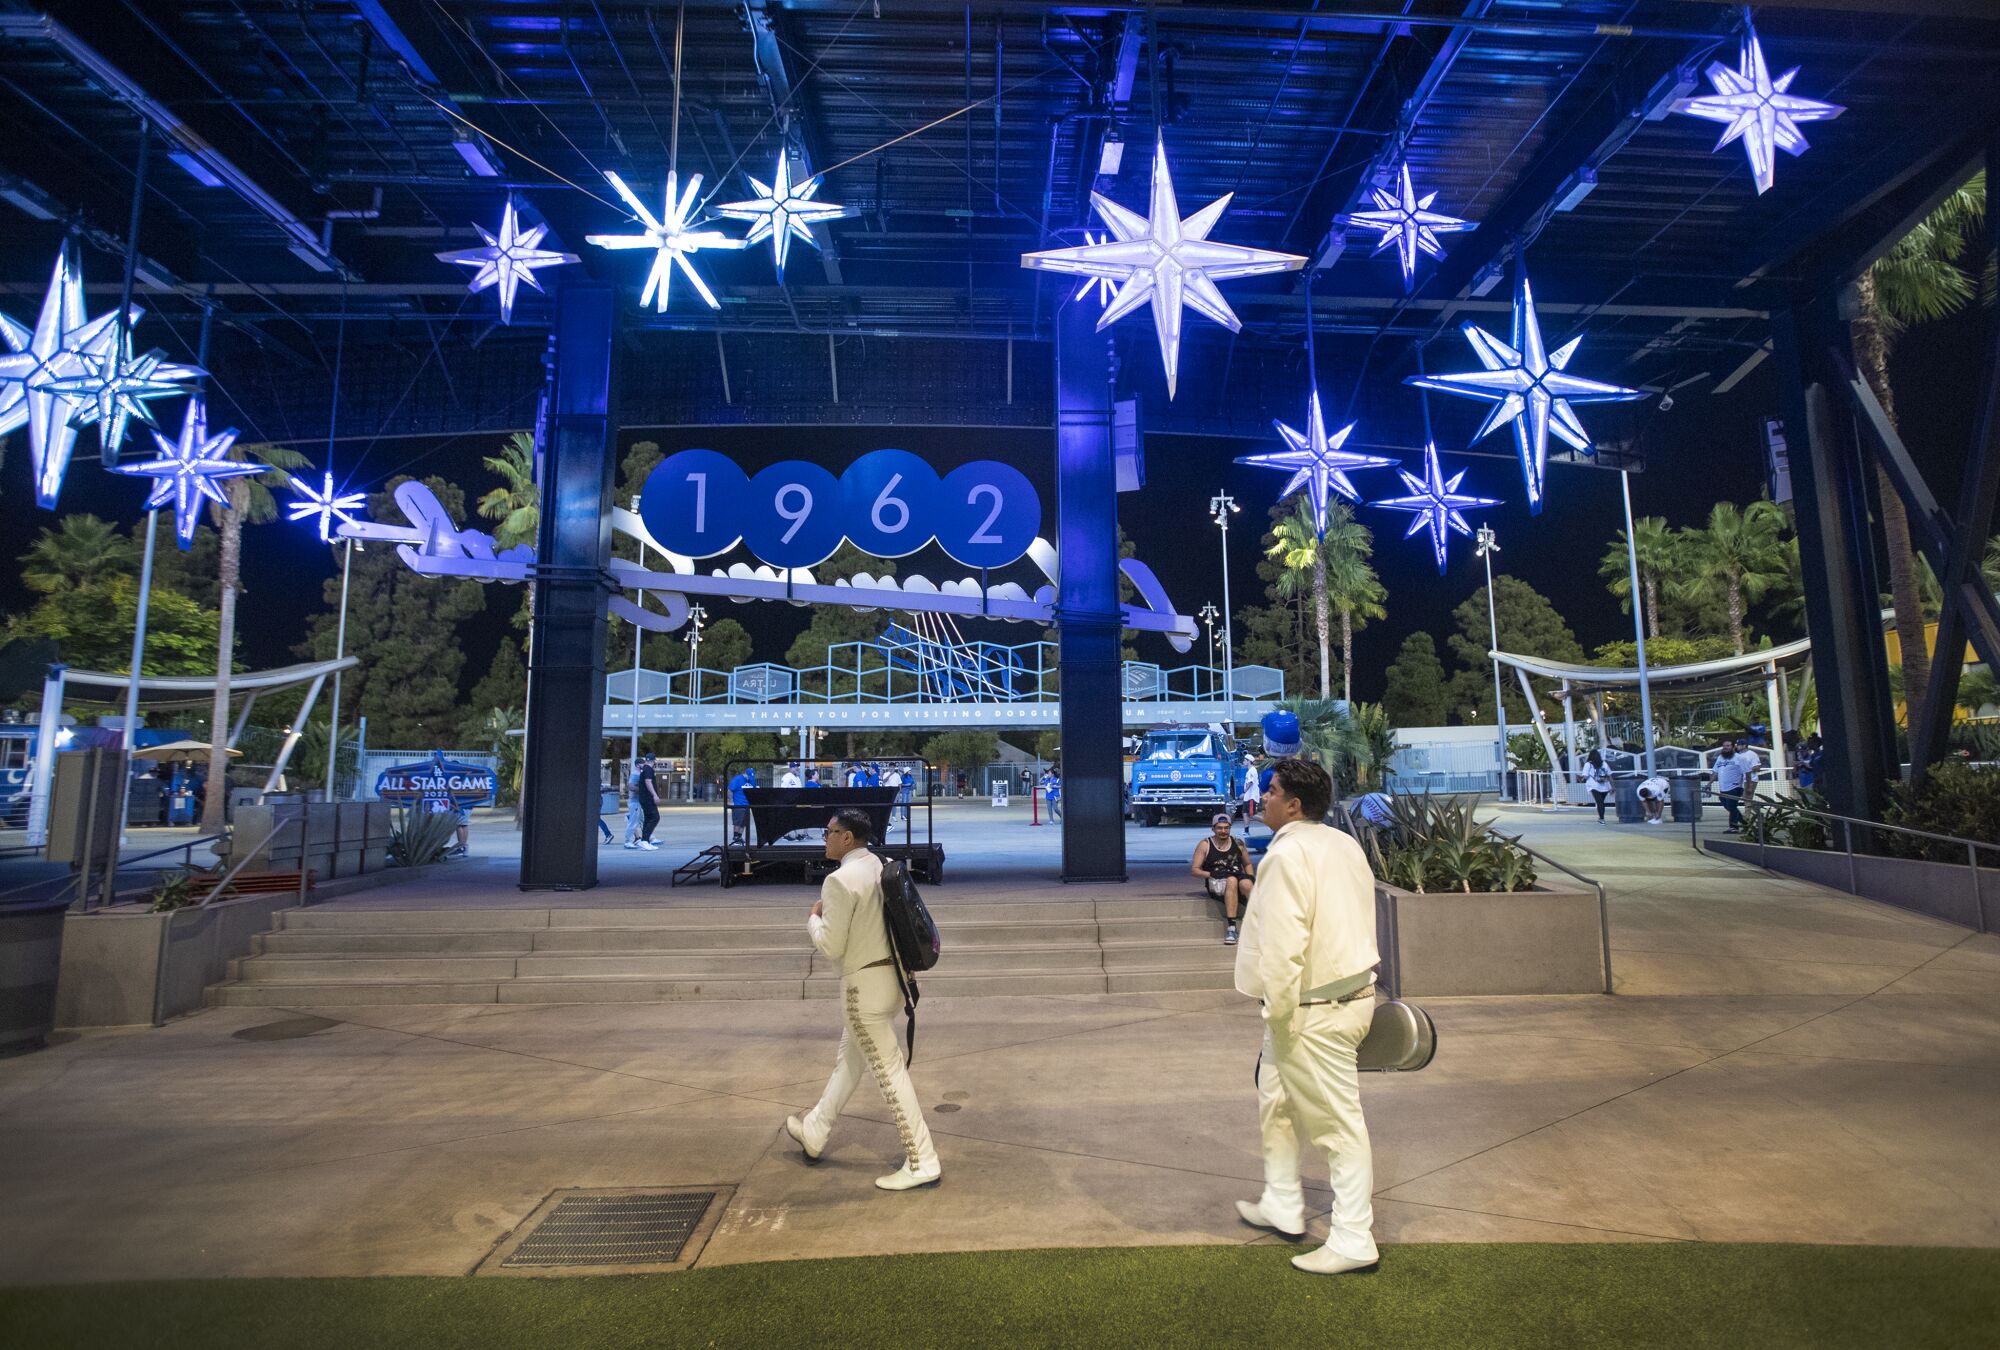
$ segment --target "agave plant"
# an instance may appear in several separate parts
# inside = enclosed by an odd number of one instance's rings
[[[402,821],[391,834],[388,845],[388,857],[392,864],[405,867],[423,866],[438,861],[443,858],[454,836],[457,822],[455,814],[447,812],[412,812],[406,812]]]
[[[1341,812],[1335,821],[1359,840],[1378,880],[1415,893],[1450,889],[1464,893],[1524,890],[1534,886],[1537,875],[1531,856],[1521,847],[1518,839],[1493,832],[1490,821],[1477,818],[1477,798],[1463,795],[1401,794],[1390,799],[1391,822],[1382,828]]]

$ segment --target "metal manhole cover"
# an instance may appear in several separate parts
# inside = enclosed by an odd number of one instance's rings
[[[302,1038],[320,1033],[340,1025],[339,1021],[318,1017],[307,1016],[280,1020],[243,1028],[231,1034],[233,1038],[246,1041],[272,1041]]]
[[[482,1274],[608,1273],[681,1269],[692,1264],[726,1207],[732,1187],[675,1188],[654,1187],[607,1190],[570,1190],[554,1192],[477,1270]]]

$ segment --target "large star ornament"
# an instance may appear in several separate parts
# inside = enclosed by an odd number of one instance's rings
[[[189,400],[178,442],[154,432],[161,457],[138,464],[119,466],[116,471],[156,480],[145,504],[151,510],[172,502],[175,510],[177,539],[182,550],[190,550],[204,499],[227,509],[230,500],[218,485],[219,481],[264,472],[264,465],[229,461],[226,457],[239,434],[233,427],[212,437],[207,434],[206,407],[198,396]]]
[[[485,243],[482,247],[439,252],[435,256],[441,261],[477,268],[469,287],[475,293],[497,285],[503,324],[511,324],[511,312],[522,280],[540,292],[543,288],[533,273],[538,269],[576,263],[578,256],[538,247],[548,230],[546,223],[521,230],[514,201],[508,197],[497,236],[475,225]]]
[[[1799,68],[1795,67],[1772,79],[1754,28],[1746,28],[1735,69],[1713,61],[1705,71],[1716,92],[1677,100],[1671,107],[1674,112],[1723,124],[1726,128],[1715,149],[1741,139],[1760,196],[1775,182],[1774,147],[1797,157],[1809,147],[1798,123],[1832,120],[1845,111],[1845,107],[1788,93]]]
[[[207,373],[198,367],[168,362],[158,348],[133,356],[128,332],[123,343],[114,342],[101,365],[101,372],[51,382],[49,388],[56,393],[92,401],[73,418],[73,426],[95,422],[108,463],[113,464],[121,447],[133,418],[152,428],[158,425],[147,405],[148,401],[190,393],[190,383],[200,379]],[[141,312],[134,306],[131,319],[135,324]],[[121,358],[116,354],[119,346],[125,349]]]
[[[1448,538],[1451,531],[1470,536],[1471,529],[1461,512],[1467,508],[1497,505],[1499,501],[1458,493],[1458,487],[1466,472],[1462,470],[1447,480],[1443,478],[1436,448],[1433,442],[1425,445],[1425,473],[1422,479],[1399,469],[1399,475],[1410,492],[1408,496],[1378,500],[1373,506],[1411,512],[1413,518],[1404,537],[1408,538],[1427,526],[1431,534],[1435,558],[1441,575],[1446,571]]]
[[[1548,435],[1551,431],[1578,450],[1590,452],[1591,440],[1571,407],[1575,404],[1628,401],[1644,397],[1644,392],[1567,374],[1565,368],[1582,340],[1581,334],[1551,353],[1545,349],[1528,277],[1523,270],[1514,303],[1511,346],[1470,322],[1461,327],[1484,369],[1457,374],[1409,376],[1405,382],[1416,387],[1493,403],[1494,407],[1473,438],[1474,442],[1511,423],[1531,513],[1539,514],[1543,498]]]
[[[1302,489],[1306,490],[1318,532],[1324,537],[1330,491],[1359,503],[1361,495],[1346,476],[1348,470],[1395,466],[1395,459],[1344,451],[1342,447],[1355,427],[1350,423],[1329,436],[1325,428],[1319,391],[1311,392],[1305,430],[1298,430],[1274,418],[1273,426],[1288,446],[1287,450],[1237,458],[1236,464],[1290,470],[1292,475],[1279,496],[1288,497]]]
[[[656,218],[616,173],[607,171],[605,176],[640,221],[642,231],[634,235],[586,235],[587,242],[608,250],[652,249],[656,252],[641,297],[641,304],[653,303],[658,314],[668,309],[671,278],[677,264],[710,309],[719,309],[719,302],[692,265],[691,255],[703,249],[741,249],[747,244],[716,231],[689,229],[689,221],[702,179],[698,173],[691,178],[684,194],[678,191],[677,174],[669,171],[662,214]]]
[[[1234,332],[1242,326],[1214,283],[1220,281],[1301,269],[1308,260],[1301,256],[1210,241],[1207,237],[1234,196],[1228,193],[1186,219],[1181,218],[1162,139],[1156,143],[1148,219],[1094,192],[1091,202],[1114,236],[1112,241],[1023,254],[1024,268],[1118,281],[1119,289],[1096,323],[1100,331],[1149,300],[1171,399],[1176,389],[1183,309],[1190,308]]]
[[[781,273],[787,260],[790,241],[795,237],[816,248],[809,226],[845,216],[845,206],[812,200],[822,181],[817,175],[795,186],[791,183],[791,170],[787,154],[780,150],[772,183],[768,185],[746,174],[757,198],[715,206],[719,215],[752,222],[752,227],[741,242],[746,247],[770,238],[777,268]]]
[[[1400,169],[1400,192],[1393,193],[1374,186],[1369,191],[1377,209],[1350,213],[1347,220],[1353,225],[1379,233],[1376,254],[1396,245],[1406,287],[1413,278],[1419,251],[1440,260],[1445,254],[1437,235],[1474,229],[1472,222],[1429,210],[1438,195],[1434,191],[1419,198],[1415,193],[1407,162]]]
[[[37,503],[45,509],[54,509],[73,453],[78,427],[94,419],[98,386],[119,337],[116,310],[87,320],[81,271],[71,247],[65,244],[59,253],[36,325],[31,331],[10,320],[3,331],[11,351],[0,358],[0,435],[27,425]]]
[[[289,486],[298,499],[287,506],[289,522],[316,519],[320,539],[329,544],[334,536],[335,521],[345,524],[358,524],[353,513],[364,509],[366,501],[365,492],[344,493],[336,491],[330,471],[324,473],[322,486],[317,490],[295,476],[290,478]]]

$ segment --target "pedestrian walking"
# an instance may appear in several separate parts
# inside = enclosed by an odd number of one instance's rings
[[[1593,749],[1588,754],[1582,773],[1582,783],[1594,799],[1599,823],[1604,823],[1607,803],[1612,791],[1612,782],[1599,750]]]
[[[1062,800],[1062,782],[1059,770],[1051,768],[1045,776],[1044,783],[1044,793],[1048,804],[1051,822],[1058,822],[1062,820],[1061,804]]]
[[[640,802],[641,826],[636,846],[642,850],[657,851],[658,845],[652,841],[652,836],[660,821],[659,801],[654,754],[647,752],[642,754],[634,792]]]
[[[941,1180],[941,1166],[894,1030],[893,1017],[904,1002],[884,917],[881,886],[882,860],[869,848],[873,827],[866,811],[845,807],[834,814],[825,830],[825,856],[839,864],[822,884],[822,893],[806,920],[811,943],[824,957],[841,962],[844,1020],[835,1069],[818,1103],[804,1117],[787,1116],[784,1127],[811,1163],[820,1160],[833,1127],[866,1071],[873,1077],[895,1123],[904,1153],[903,1166],[873,1183],[882,1190],[899,1191],[934,1185]]]
[[[1297,758],[1282,758],[1271,766],[1272,779],[1262,801],[1264,819],[1275,831],[1257,883],[1257,902],[1246,916],[1235,962],[1235,988],[1262,1003],[1264,1039],[1256,1076],[1266,1185],[1258,1201],[1236,1203],[1243,1221],[1296,1238],[1306,1231],[1300,1152],[1307,1142],[1327,1152],[1333,1200],[1325,1246],[1293,1257],[1293,1267],[1317,1275],[1373,1270],[1380,1259],[1372,1231],[1372,1152],[1360,1100],[1356,1054],[1372,1023],[1376,946],[1374,879],[1365,855],[1352,836],[1322,823],[1332,798],[1332,782],[1323,767]]]
[[[1248,902],[1254,876],[1254,866],[1244,845],[1232,836],[1231,815],[1225,811],[1212,816],[1211,835],[1198,842],[1191,861],[1191,872],[1204,878],[1205,889],[1210,897],[1223,903],[1225,916],[1224,945],[1237,944],[1240,911]]]
[[[622,843],[625,849],[637,850],[644,823],[643,792],[641,785],[641,760],[635,757],[630,764],[627,783],[627,796],[626,827]]]
[[[1729,823],[1725,833],[1734,834],[1741,832],[1743,823],[1742,805],[1747,795],[1754,795],[1754,778],[1762,763],[1754,753],[1744,747],[1740,738],[1731,738],[1724,741],[1713,767],[1717,792],[1727,814]]]
[[[729,783],[729,798],[731,805],[732,827],[732,842],[740,844],[746,842],[749,815],[747,789],[758,786],[755,775],[754,766],[745,766]]]
[[[602,843],[609,844],[614,839],[613,831],[606,821],[604,816],[617,810],[617,793],[611,782],[608,767],[601,770],[598,807],[596,815],[597,823],[602,835]]]

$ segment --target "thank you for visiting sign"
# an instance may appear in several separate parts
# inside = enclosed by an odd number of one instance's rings
[[[378,774],[375,787],[377,798],[405,807],[416,807],[429,812],[454,811],[491,803],[495,794],[495,778],[492,770],[484,766],[446,759],[441,752],[435,752],[429,759],[389,766]]]

